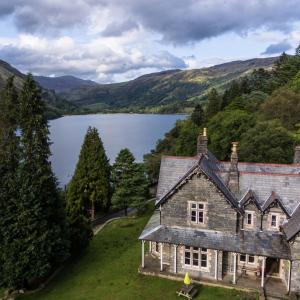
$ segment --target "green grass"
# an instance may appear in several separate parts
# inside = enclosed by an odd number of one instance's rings
[[[181,283],[164,279],[142,275],[137,272],[141,259],[141,244],[137,239],[139,235],[149,218],[149,215],[141,217],[124,219],[112,222],[108,225],[94,238],[89,247],[81,258],[66,265],[60,273],[46,288],[39,292],[31,295],[22,296],[17,299],[36,300],[99,300],[103,299],[108,300],[133,300],[137,299],[150,300],[162,300],[179,299],[175,292],[181,285]],[[239,291],[212,287],[200,286],[197,300],[204,299],[214,300],[215,299],[229,300],[238,299],[249,299],[250,295]]]

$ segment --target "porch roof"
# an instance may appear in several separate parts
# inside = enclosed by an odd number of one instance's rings
[[[202,230],[197,229],[173,227],[163,225],[159,225],[159,214],[155,214],[150,220],[148,224],[139,238],[141,240],[146,240],[181,245],[227,251],[255,255],[278,258],[287,259],[291,259],[290,249],[288,243],[283,235],[279,233],[247,231],[242,231],[236,234],[202,229]]]

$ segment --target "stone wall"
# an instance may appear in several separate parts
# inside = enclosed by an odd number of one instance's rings
[[[285,220],[286,220],[286,216],[282,209],[279,207],[271,207],[271,208],[267,210],[267,211],[263,216],[263,230],[266,231],[279,231],[279,228],[272,228],[271,225],[271,217],[272,213],[278,215],[279,219],[279,225],[282,225]]]
[[[291,291],[294,292],[300,293],[300,234],[298,234],[298,236],[290,243],[291,247],[292,260],[291,277]]]
[[[247,225],[246,214],[245,212],[245,215],[244,222],[243,226],[244,230],[249,230],[260,231],[261,227],[261,213],[260,211],[254,203],[250,203],[246,205],[245,206],[244,208],[246,212],[248,211],[253,212],[253,226],[251,226]]]
[[[194,175],[192,179],[182,186],[180,190],[175,193],[167,202],[162,205],[161,214],[161,221],[163,225],[187,227],[200,228],[205,228],[219,231],[236,232],[237,226],[237,213],[234,208],[233,209],[224,196],[206,176],[201,174],[202,175]],[[196,201],[206,203],[206,215],[205,217],[206,223],[202,225],[198,224],[191,224],[190,219],[188,205],[188,201]]]

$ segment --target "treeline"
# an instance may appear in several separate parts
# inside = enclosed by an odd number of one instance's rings
[[[89,243],[93,235],[91,221],[97,214],[104,214],[113,209],[123,209],[126,215],[128,207],[134,207],[139,211],[143,210],[148,191],[148,182],[142,165],[136,163],[134,157],[128,149],[121,150],[114,165],[110,166],[109,161],[106,156],[102,142],[96,129],[89,127],[84,141],[74,176],[64,192],[59,189],[49,161],[50,151],[49,130],[45,114],[46,108],[41,96],[41,90],[36,84],[31,75],[27,75],[19,95],[15,89],[12,77],[8,81],[0,96],[0,278],[0,287],[6,288],[10,290],[23,289],[31,289],[38,286],[68,258],[81,253]]]
[[[157,181],[159,170],[161,155],[173,155],[192,156],[196,154],[196,139],[203,126],[208,128],[209,148],[220,160],[228,160],[230,155],[230,142],[239,140],[239,160],[244,161],[259,162],[292,163],[294,145],[299,142],[300,136],[300,45],[296,50],[295,55],[282,54],[271,70],[258,69],[249,74],[231,82],[227,89],[220,95],[215,88],[209,91],[205,105],[197,104],[191,116],[182,121],[178,121],[173,129],[165,135],[164,139],[158,141],[155,150],[144,156],[145,166],[150,179],[153,183]]]

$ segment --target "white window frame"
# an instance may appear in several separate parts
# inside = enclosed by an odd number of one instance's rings
[[[206,204],[207,203],[203,202],[190,201],[189,204],[189,213],[190,223],[193,224],[198,224],[203,225],[205,224],[206,210]],[[192,220],[192,212],[195,212],[195,221]],[[201,212],[202,214],[202,222],[198,221],[200,220],[199,215]],[[204,206],[202,207],[204,208],[200,208],[200,205]],[[194,205],[196,207],[191,207]]]
[[[270,228],[275,229],[279,229],[279,221],[280,217],[279,214],[275,213],[271,213],[270,216]],[[272,217],[275,216],[276,218],[276,226],[273,226],[272,223]]]
[[[200,270],[208,270],[208,257],[209,253],[207,248],[198,248],[194,247],[184,246],[184,250],[183,261],[185,267],[188,268]],[[206,257],[205,262],[206,260],[206,265],[204,268],[202,265],[202,254],[203,256],[205,255]],[[197,254],[198,256],[198,264],[196,265],[194,265],[194,254]],[[188,265],[186,262],[186,253],[189,253],[189,259],[190,263]]]
[[[244,254],[239,254],[239,262],[240,264],[255,265],[256,263],[256,256],[252,255]],[[254,257],[254,261],[252,262],[249,261],[249,257]],[[245,256],[245,261],[242,261],[241,259],[241,255]]]
[[[254,225],[254,213],[255,212],[246,210],[245,213],[246,216],[245,221],[245,226],[247,227],[251,227],[251,229]],[[251,215],[251,224],[248,224],[248,215]]]

